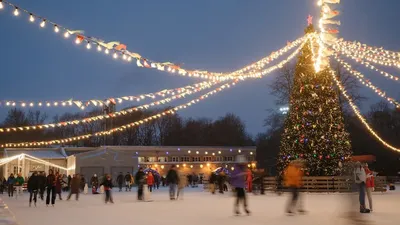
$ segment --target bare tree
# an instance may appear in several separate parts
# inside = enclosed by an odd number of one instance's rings
[[[291,64],[286,64],[281,69],[279,74],[275,78],[271,84],[267,84],[270,89],[270,94],[276,97],[276,99],[275,103],[278,105],[285,105],[289,103],[292,89],[293,89],[294,76],[295,72],[295,65]]]

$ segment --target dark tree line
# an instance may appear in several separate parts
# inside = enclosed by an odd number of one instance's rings
[[[151,120],[139,126],[134,126],[107,136],[95,137],[67,145],[84,146],[117,145],[133,145],[148,146],[152,145],[175,146],[245,146],[254,145],[254,141],[246,131],[243,121],[237,116],[233,114],[228,114],[216,120],[205,118],[195,119],[191,118],[185,119],[176,114],[165,116]],[[129,123],[135,122],[164,111],[170,108],[140,111],[104,120],[100,120],[89,123],[82,123],[72,126],[56,127],[51,129],[41,130],[34,130],[0,134],[0,143],[28,141],[61,139],[86,134],[91,134],[101,131],[119,127]],[[48,116],[40,111],[30,111],[26,112],[19,109],[11,109],[0,127],[7,127],[28,126],[42,124],[48,121]],[[99,109],[95,109],[89,112],[67,113],[55,116],[52,120],[53,123],[68,121],[79,120],[88,117],[103,115],[103,110]]]
[[[343,96],[339,95],[339,102],[342,108],[344,115],[346,128],[349,133],[353,152],[354,155],[364,155],[368,154],[376,156],[376,162],[371,164],[372,168],[384,175],[396,175],[400,170],[400,153],[390,150],[377,140],[370,133],[352,112]],[[280,148],[280,143],[285,117],[279,110],[273,109],[267,109],[267,117],[265,120],[266,132],[257,135],[255,142],[257,146],[257,157],[258,165],[267,169],[271,174],[275,174],[276,168],[277,158]],[[392,145],[398,147],[400,146],[400,110],[392,108],[387,102],[382,101],[371,106],[368,112],[364,114],[370,124],[379,135],[386,141]],[[289,104],[290,89],[293,84],[293,66],[283,67],[281,72],[269,86],[271,94],[277,98],[276,103],[276,108]],[[356,78],[337,65],[335,65],[336,71],[346,88],[348,93],[352,98],[359,106],[366,98],[359,93],[358,89],[361,87]]]

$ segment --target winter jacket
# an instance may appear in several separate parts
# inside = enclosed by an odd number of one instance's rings
[[[142,171],[138,171],[135,176],[135,183],[138,185],[143,185],[145,182],[145,173]]]
[[[179,184],[178,183],[178,188],[181,189],[185,188],[187,185],[187,177],[184,175],[180,175]]]
[[[374,178],[372,171],[368,170],[370,169],[366,167],[364,169],[366,173],[367,178],[366,179],[366,186],[367,188],[371,188],[375,187]]]
[[[91,184],[92,186],[96,186],[97,187],[99,183],[98,177],[93,176],[91,179]]]
[[[56,183],[56,178],[54,174],[49,174],[46,179],[46,186],[49,187],[55,187]]]
[[[104,190],[106,191],[108,190],[112,190],[113,186],[111,178],[110,180],[108,180],[107,179],[100,185],[104,186]]]
[[[56,177],[55,185],[56,189],[56,193],[61,193],[62,189],[62,187],[63,181],[61,176],[59,175],[57,176]]]
[[[38,175],[38,180],[39,188],[44,189],[46,185],[46,177],[43,175]]]
[[[168,183],[171,184],[178,184],[179,182],[179,177],[177,171],[173,169],[170,169],[167,174],[167,177],[166,178]]]
[[[39,183],[39,176],[35,175],[32,175],[29,179],[28,181],[27,188],[29,192],[31,192],[39,189],[40,188]]]
[[[246,182],[246,172],[245,172],[243,167],[236,166],[231,174],[231,185],[236,188],[245,188]]]
[[[303,171],[302,173],[301,169],[293,165],[289,165],[285,171],[285,178],[284,176],[285,181],[285,185],[288,187],[297,187],[297,188],[301,187],[302,183]]]
[[[7,184],[10,185],[14,185],[15,183],[15,178],[13,175],[12,177],[10,176],[7,180]]]
[[[124,177],[126,182],[131,182],[131,175],[130,174],[126,174],[125,177]]]
[[[217,181],[217,176],[213,171],[210,176],[209,181],[210,184],[218,182]]]
[[[154,185],[154,177],[150,172],[147,177],[147,185],[151,186]]]
[[[359,184],[362,183],[366,183],[366,177],[367,179],[366,173],[363,167],[357,167],[355,170],[354,174],[355,178],[355,183]]]
[[[18,176],[15,180],[15,186],[22,186],[24,183],[24,178],[22,176]]]
[[[118,184],[123,184],[124,182],[124,177],[121,173],[119,176],[118,174],[117,180],[116,180]]]
[[[79,178],[77,177],[75,177],[71,179],[71,193],[75,194],[79,193],[80,188],[80,184],[81,182]]]

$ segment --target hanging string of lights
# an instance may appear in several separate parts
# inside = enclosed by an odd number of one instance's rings
[[[365,51],[383,57],[387,59],[392,59],[398,61],[400,60],[400,52],[398,52],[387,50],[382,47],[377,47],[369,46],[366,44],[361,43],[356,41],[350,42],[352,41],[339,40],[338,43],[339,44],[348,48],[355,49],[361,51]]]
[[[348,53],[353,55],[357,58],[361,58],[373,63],[385,66],[393,67],[397,67],[400,68],[400,59],[395,58],[397,57],[392,58],[384,55],[379,52],[374,52],[364,48],[359,48],[359,46],[357,45],[348,45],[344,42],[338,42],[335,44],[335,48],[337,44],[337,46],[340,50]]]
[[[0,100],[0,106],[15,107],[65,107],[70,106],[75,107],[75,106],[82,110],[90,106],[101,107],[111,104],[121,104],[125,102],[125,101],[138,102],[145,100],[147,98],[154,99],[157,97],[164,97],[170,95],[175,95],[175,93],[181,93],[196,89],[203,86],[208,86],[210,82],[208,81],[204,81],[202,82],[172,89],[167,89],[156,92],[136,95],[134,96],[112,97],[108,98],[104,100],[95,99],[85,100],[74,100],[74,99],[54,101],[47,100],[37,101],[31,101],[23,100],[19,101],[13,100]]]
[[[391,105],[392,104],[396,106],[396,108],[400,108],[400,103],[398,102],[393,98],[386,96],[386,92],[383,91],[379,88],[373,85],[371,81],[367,79],[365,79],[363,74],[356,70],[352,69],[352,66],[344,61],[336,54],[332,57],[338,62],[352,75],[357,77],[360,83],[371,89],[377,94],[381,97],[388,101]]]
[[[360,58],[355,57],[354,55],[349,52],[343,50],[333,45],[331,47],[338,53],[340,54],[341,53],[347,57],[353,59],[354,61],[363,65],[367,68],[375,71],[388,78],[392,80],[399,81],[399,77],[396,76],[381,70],[376,67],[369,62],[367,61],[365,61]]]
[[[88,139],[94,136],[100,136],[109,135],[115,132],[122,131],[132,127],[141,125],[155,119],[172,114],[179,110],[184,109],[197,103],[198,102],[207,98],[210,96],[222,91],[233,86],[241,80],[238,79],[231,83],[227,83],[203,95],[184,104],[177,106],[174,108],[157,114],[138,121],[109,130],[105,131],[97,132],[93,134],[87,134],[68,138],[46,141],[20,142],[22,143],[10,143],[2,144],[1,147],[27,147],[46,146],[56,144],[63,144],[81,140]],[[297,49],[284,60],[277,64],[273,66],[258,73],[260,77],[270,73],[274,71],[279,68],[281,68],[298,54],[303,46],[304,46],[307,40],[305,40]]]
[[[305,38],[304,36],[290,43],[282,49],[274,52],[272,56],[266,57],[255,63],[242,69],[236,71],[232,73],[221,73],[196,70],[188,70],[183,68],[179,65],[169,62],[160,63],[143,57],[137,53],[130,52],[125,44],[123,44],[118,41],[105,42],[104,40],[97,38],[84,35],[84,30],[73,30],[56,23],[44,17],[38,15],[5,0],[0,0],[0,9],[4,9],[4,4],[14,8],[13,15],[18,17],[22,13],[26,14],[29,18],[29,22],[34,23],[38,20],[40,28],[46,28],[48,23],[53,28],[55,33],[62,33],[65,38],[75,37],[75,43],[79,45],[85,43],[88,50],[96,48],[98,52],[103,52],[107,55],[111,54],[114,59],[121,59],[127,62],[131,62],[136,60],[136,65],[139,67],[156,69],[162,71],[166,71],[172,74],[177,74],[183,76],[223,81],[228,80],[234,80],[239,76],[242,78],[256,78],[250,73],[247,75],[243,76],[243,73],[253,69],[262,69],[269,60],[275,59],[296,46],[302,42]]]
[[[24,131],[34,130],[51,129],[58,127],[64,127],[76,125],[86,123],[90,123],[92,122],[105,120],[111,118],[122,116],[136,112],[140,110],[144,110],[154,106],[157,106],[169,103],[172,101],[186,97],[206,89],[211,88],[215,85],[219,83],[215,81],[213,82],[208,82],[207,85],[203,85],[195,89],[175,94],[170,97],[146,104],[120,111],[111,113],[104,115],[93,116],[78,120],[64,121],[62,122],[45,124],[28,126],[0,128],[0,132],[7,132],[5,133]]]
[[[335,82],[342,94],[347,100],[353,111],[357,117],[367,129],[377,140],[390,149],[394,151],[400,152],[400,148],[395,147],[391,145],[381,138],[368,123],[358,108],[351,99],[351,98],[347,93],[346,89],[345,88],[341,83],[336,76],[336,72],[331,69],[330,72]]]

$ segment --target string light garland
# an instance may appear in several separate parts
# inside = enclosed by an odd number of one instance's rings
[[[144,119],[109,130],[105,131],[97,132],[93,134],[87,134],[68,138],[56,140],[44,141],[24,142],[18,143],[10,143],[2,144],[1,147],[23,147],[42,146],[46,146],[56,144],[63,144],[81,140],[89,139],[91,137],[96,136],[100,136],[109,135],[115,132],[122,131],[127,129],[131,127],[138,126],[154,119],[160,118],[167,115],[173,114],[177,111],[188,107],[195,104],[200,101],[205,99],[212,95],[217,93],[227,88],[234,86],[240,80],[238,79],[233,82],[229,84],[225,84],[216,89],[205,94],[184,104],[177,106],[174,108],[152,116],[150,116]],[[275,65],[269,68],[259,72],[259,77],[263,76],[274,71],[279,68],[281,68],[298,54],[302,47],[305,45],[306,41],[304,41],[299,48],[298,48],[290,55],[286,59]],[[54,123],[51,127],[55,127]],[[86,122],[91,122],[90,120]],[[12,130],[15,131],[15,129]]]
[[[87,43],[86,48],[90,50],[92,45],[97,46],[97,51],[101,53],[103,48],[105,54],[113,53],[112,56],[115,59],[121,59],[128,62],[135,61],[137,66],[139,67],[156,69],[162,71],[166,71],[172,74],[176,74],[190,77],[207,79],[217,81],[233,80],[237,78],[237,76],[241,76],[241,79],[246,78],[257,78],[250,73],[243,77],[243,73],[253,69],[260,69],[269,61],[276,58],[302,42],[305,37],[302,37],[289,44],[285,47],[273,53],[272,57],[266,57],[255,63],[240,70],[238,70],[232,73],[221,73],[196,70],[188,70],[183,68],[179,65],[169,62],[160,63],[143,57],[137,53],[134,53],[127,50],[127,46],[117,41],[106,42],[98,38],[86,36],[83,30],[73,30],[66,27],[62,26],[43,17],[33,13],[14,4],[4,0],[2,2],[14,8],[18,13],[21,12],[29,16],[29,22],[34,23],[38,18],[41,22],[39,27],[45,28],[47,23],[54,27],[54,33],[63,33],[64,38],[68,38],[71,36],[75,36],[75,43],[79,45],[84,42]]]
[[[113,118],[129,114],[155,106],[160,106],[158,105],[166,104],[174,100],[180,99],[193,94],[212,87],[219,82],[208,82],[208,85],[204,85],[193,90],[187,90],[186,92],[182,92],[178,94],[175,94],[170,97],[143,105],[116,112],[110,113],[106,115],[93,116],[78,120],[65,121],[57,123],[53,123],[37,125],[30,126],[12,127],[0,128],[0,133],[4,132],[8,133],[15,132],[34,130],[51,129],[58,127],[64,127],[76,125],[83,123],[90,123],[96,121],[100,121],[105,120],[109,118]]]
[[[147,117],[138,121],[134,122],[115,128],[106,131],[102,131],[91,134],[87,134],[68,138],[62,139],[53,140],[45,141],[41,141],[14,143],[8,143],[0,145],[2,148],[7,147],[25,147],[40,146],[44,146],[56,144],[63,144],[75,141],[83,140],[88,139],[91,137],[98,137],[103,136],[110,135],[116,132],[120,132],[132,127],[138,126],[151,121],[155,119],[174,114],[179,110],[185,109],[199,102],[200,101],[205,99],[215,94],[233,86],[239,81],[237,80],[230,83],[223,84],[218,88],[211,91],[201,96],[186,103],[177,106],[172,109],[170,109],[152,116]]]
[[[360,58],[356,57],[352,54],[349,52],[339,48],[336,46],[332,45],[332,47],[337,53],[341,53],[348,57],[349,58],[353,59],[354,61],[363,65],[367,68],[375,71],[388,78],[392,80],[399,81],[399,77],[396,76],[381,70],[376,67],[369,62],[367,61],[365,61]]]
[[[358,71],[354,70],[351,65],[342,60],[338,55],[334,55],[334,59],[338,62],[351,74],[357,77],[360,83],[371,89],[381,97],[388,101],[391,105],[392,104],[396,106],[396,108],[400,108],[400,103],[398,102],[393,98],[386,96],[386,92],[383,91],[377,87],[372,84],[372,82],[364,78],[364,75]]]
[[[380,142],[385,146],[394,151],[400,152],[400,148],[395,147],[391,145],[382,139],[374,130],[368,123],[364,116],[363,116],[358,108],[351,99],[351,98],[347,93],[346,89],[345,88],[338,79],[335,72],[331,68],[330,70],[330,74],[332,75],[333,79],[344,97],[346,98],[353,111],[357,117],[372,135]]]
[[[367,48],[362,48],[362,47],[355,44],[351,45],[344,44],[346,43],[344,42],[338,42],[334,45],[338,45],[341,50],[349,53],[350,55],[351,53],[357,58],[361,58],[373,63],[385,66],[393,67],[397,67],[400,68],[400,60],[395,57],[393,58],[389,56],[384,55],[379,52],[373,51],[371,51]]]
[[[150,99],[154,99],[157,97],[164,97],[170,95],[175,95],[175,93],[181,93],[196,89],[203,86],[208,86],[210,82],[208,81],[204,81],[202,82],[172,89],[167,89],[156,92],[151,93],[141,94],[133,96],[111,97],[104,100],[95,99],[85,100],[77,100],[71,99],[67,100],[53,101],[46,100],[40,101],[30,101],[24,100],[20,101],[12,100],[0,100],[0,106],[13,107],[69,107],[67,106],[77,107],[82,110],[89,106],[102,107],[111,103],[114,104],[121,104],[127,101],[131,101],[139,102],[144,100],[148,98]]]
[[[382,47],[376,47],[370,46],[366,44],[356,41],[350,42],[352,41],[339,40],[338,43],[343,46],[347,46],[348,48],[357,49],[361,51],[364,51],[380,55],[388,59],[400,60],[400,52],[391,51],[387,50]]]

